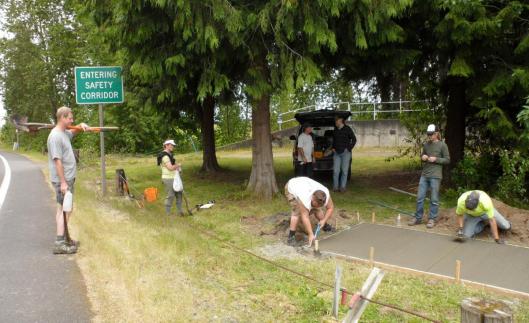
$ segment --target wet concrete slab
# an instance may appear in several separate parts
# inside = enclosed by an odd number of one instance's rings
[[[375,261],[387,264],[430,273],[452,277],[454,276],[456,259],[461,261],[461,279],[485,284],[529,294],[529,248],[506,245],[498,245],[493,242],[471,240],[464,243],[456,242],[452,236],[438,234],[403,228],[372,224],[360,224],[319,242],[321,251],[368,260],[370,246],[375,248]]]

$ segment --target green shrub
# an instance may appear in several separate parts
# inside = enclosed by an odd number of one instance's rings
[[[460,194],[468,190],[478,189],[490,192],[495,190],[497,180],[502,174],[500,169],[498,156],[495,154],[484,154],[476,156],[467,154],[456,166],[452,171],[452,180],[454,189]]]
[[[503,200],[512,204],[520,206],[528,203],[529,201],[527,194],[527,189],[529,185],[529,179],[527,175],[529,174],[529,162],[528,158],[518,151],[501,150],[500,155],[500,160],[503,173],[501,177],[498,180],[498,186],[497,195]]]

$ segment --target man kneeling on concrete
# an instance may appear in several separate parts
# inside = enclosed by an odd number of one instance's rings
[[[498,228],[505,230],[511,230],[511,223],[504,218],[493,206],[491,198],[483,191],[476,190],[466,192],[461,195],[458,200],[456,212],[458,219],[459,229],[456,237],[461,241],[463,241],[476,235],[482,232],[489,222],[495,242],[499,244],[504,244],[504,241],[499,237]]]
[[[288,240],[288,245],[295,245],[296,241],[295,236],[296,231],[300,218],[303,230],[307,233],[310,245],[315,238],[310,218],[310,214],[314,214],[315,217],[322,230],[331,232],[332,228],[327,222],[333,213],[334,207],[333,202],[330,196],[329,191],[325,186],[307,177],[297,177],[289,180],[285,186],[285,195],[292,209],[290,223],[290,228]],[[324,206],[326,210],[324,214],[322,210]]]

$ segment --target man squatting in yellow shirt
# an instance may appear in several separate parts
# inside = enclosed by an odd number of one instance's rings
[[[476,190],[464,192],[459,198],[457,205],[456,213],[458,217],[458,221],[459,229],[457,235],[457,237],[461,242],[476,235],[483,231],[487,224],[489,222],[495,242],[499,244],[504,244],[505,242],[499,237],[498,228],[504,230],[511,230],[511,223],[494,208],[491,198],[483,191]]]

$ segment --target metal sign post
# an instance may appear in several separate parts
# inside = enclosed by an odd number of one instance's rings
[[[105,154],[104,135],[104,131],[100,131],[100,144],[101,166],[101,178],[102,192],[103,196],[105,196],[107,192],[106,177],[106,169]],[[102,127],[104,126],[104,117],[103,104],[99,104],[99,126]]]
[[[124,95],[122,75],[122,68],[118,66],[103,67],[99,66],[97,67],[75,67],[75,78],[76,100],[77,104],[99,104],[99,126],[104,127],[104,117],[103,104],[124,103]],[[100,138],[101,168],[101,177],[102,193],[104,197],[107,193],[106,176],[105,150],[104,143],[104,132],[100,131]]]

